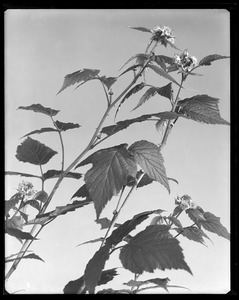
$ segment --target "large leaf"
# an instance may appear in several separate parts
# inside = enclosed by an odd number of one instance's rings
[[[218,105],[219,99],[211,97],[207,95],[197,95],[190,98],[187,98],[183,100],[178,101],[178,109],[180,109],[180,112],[189,118],[195,121],[204,123],[209,124],[218,124],[227,125],[231,124],[222,118],[221,118],[219,109]]]
[[[17,147],[17,151],[16,158],[20,161],[26,162],[37,165],[43,165],[47,163],[57,152],[48,147],[36,140],[32,139],[29,137],[25,140],[24,140],[22,144]]]
[[[42,129],[32,131],[23,136],[22,138],[33,134],[39,134],[47,132],[57,132],[57,130],[53,128],[47,127],[45,128],[40,128]]]
[[[220,218],[209,212],[204,212],[203,217],[204,215],[204,220],[200,220],[200,223],[205,230],[206,228],[206,230],[216,234],[229,240],[230,240],[230,235],[227,229],[221,224],[220,219]]]
[[[70,122],[66,123],[58,121],[55,122],[58,129],[58,130],[63,131],[69,130],[70,129],[79,128],[80,126],[80,125],[76,123],[72,123]]]
[[[58,94],[68,87],[75,84],[80,82],[83,83],[89,80],[96,78],[100,71],[101,70],[93,69],[83,69],[67,75],[65,76],[64,81],[62,87],[57,94]]]
[[[180,85],[174,78],[161,68],[160,68],[157,66],[150,64],[146,67],[148,67],[152,69],[154,71],[159,75],[162,76],[170,81],[171,81],[177,85],[180,86]]]
[[[169,232],[169,227],[165,225],[148,225],[146,229],[140,232],[130,240],[128,244],[123,247],[120,253],[120,259],[122,263],[123,267],[129,270],[134,273],[141,274],[145,271],[149,272],[153,272],[155,269],[159,269],[163,270],[168,269],[182,269],[187,271],[192,274],[191,270],[185,261],[183,253],[178,240],[174,238]]]
[[[214,55],[209,55],[200,60],[199,65],[200,66],[207,66],[211,65],[212,62],[217,60],[222,59],[229,58],[229,56],[223,56],[216,54],[212,54]]]
[[[41,178],[41,176],[39,176],[31,174],[19,172],[10,171],[6,171],[5,174],[8,175],[13,175],[25,177],[30,177]]]
[[[63,291],[65,295],[66,294],[76,294],[78,293],[80,289],[82,289],[81,294],[85,294],[86,290],[84,281],[84,277],[83,276],[79,278],[79,279],[71,281],[65,286]],[[113,279],[117,274],[116,268],[111,268],[113,269],[104,270],[102,273],[97,285],[102,285],[107,283]]]
[[[164,161],[159,149],[156,145],[150,142],[143,140],[136,142],[129,147],[129,151],[131,151],[135,157],[136,161],[147,175],[154,180],[158,181],[159,182],[166,187],[169,192],[170,192],[170,188],[168,183],[168,179],[166,173],[166,171],[164,165]]]
[[[137,167],[133,156],[126,148],[127,144],[124,144],[114,147],[101,150],[98,151],[86,159],[85,162],[90,163],[92,159],[93,166],[85,175],[86,186],[92,200],[93,200],[96,211],[97,217],[98,218],[101,212],[107,203],[113,196],[118,194],[124,185],[126,185],[128,176],[135,176],[137,172]]]
[[[43,174],[44,181],[45,180],[55,178],[57,178],[64,172],[60,170],[48,170],[47,172]],[[73,172],[68,172],[65,176],[66,178],[70,178],[79,179],[83,176],[82,175],[81,173]]]
[[[56,110],[42,106],[41,104],[33,104],[29,106],[21,106],[17,108],[20,109],[33,111],[38,113],[42,113],[48,116],[56,116],[54,115],[58,114],[59,110]]]
[[[106,246],[101,247],[94,255],[87,265],[84,274],[85,284],[87,289],[90,294],[94,293],[96,287],[99,281],[106,262],[108,260],[109,256],[109,251],[110,249],[108,245],[104,245]]]

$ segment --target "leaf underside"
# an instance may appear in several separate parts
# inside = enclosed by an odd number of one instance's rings
[[[27,139],[22,142],[22,144],[17,147],[17,151],[16,158],[20,161],[26,162],[37,165],[43,165],[47,163],[57,152],[48,147],[36,140],[32,139],[29,136]]]
[[[18,109],[27,110],[33,111],[38,113],[42,113],[48,116],[56,116],[54,115],[58,114],[59,110],[57,110],[45,107],[40,104],[33,104],[29,106],[22,106],[18,107]]]
[[[145,271],[149,272],[153,272],[155,269],[159,269],[163,270],[168,269],[182,269],[188,271],[191,275],[192,273],[185,261],[183,253],[178,240],[174,238],[169,232],[169,227],[165,225],[148,225],[146,229],[140,232],[130,240],[128,244],[123,247],[120,253],[120,259],[124,268],[125,268],[136,274],[141,274]]]

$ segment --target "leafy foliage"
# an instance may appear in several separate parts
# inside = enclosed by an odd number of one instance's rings
[[[158,74],[158,75],[162,76],[170,81],[171,81],[177,85],[180,86],[180,85],[174,78],[161,68],[160,68],[157,66],[150,64],[146,67],[148,67]]]
[[[17,147],[17,151],[16,158],[20,161],[26,162],[37,165],[43,165],[47,163],[57,152],[48,147],[36,140],[32,139],[29,136],[21,145]]]
[[[57,113],[58,115],[59,110],[57,110],[45,107],[40,104],[33,104],[30,106],[22,106],[18,107],[18,109],[34,111],[35,112],[44,114],[51,117],[56,115]]]
[[[117,77],[109,77],[103,76],[99,78],[101,81],[107,88],[109,90],[113,84],[117,81]]]
[[[34,259],[39,260],[44,262],[44,260],[40,257],[37,255],[33,253],[30,253],[30,254],[22,256],[21,259]],[[4,261],[7,263],[14,261],[15,261],[15,259],[18,259],[16,258],[14,259],[7,259]]]
[[[127,144],[124,144],[110,148],[100,150],[95,153],[89,158],[88,157],[87,163],[93,163],[93,167],[85,174],[85,178],[86,186],[92,200],[93,200],[96,211],[97,217],[98,218],[102,210],[106,204],[112,197],[112,196],[117,195],[122,188],[127,182],[127,177],[130,175],[134,177],[136,175],[137,169],[134,159],[133,155],[126,149]]]
[[[191,270],[185,262],[183,253],[181,248],[177,239],[173,238],[169,231],[169,227],[165,225],[148,225],[146,229],[140,232],[130,240],[128,244],[123,247],[120,253],[120,259],[124,267],[134,273],[141,274],[145,271],[152,272],[158,268],[162,270],[169,269],[182,269],[187,271],[192,274]]]
[[[16,228],[12,228],[6,227],[5,230],[6,233],[17,238],[17,239],[24,240],[38,240],[30,234],[30,233],[22,231]]]
[[[77,71],[73,73],[69,74],[65,76],[64,81],[62,87],[57,94],[58,94],[68,87],[77,83],[82,82],[80,83],[85,83],[85,82],[93,79],[96,78],[100,71],[101,70],[93,69],[86,69],[85,67],[85,69]]]
[[[136,161],[147,175],[154,180],[158,181],[159,182],[166,187],[169,192],[170,192],[170,188],[169,186],[165,168],[163,163],[164,161],[159,149],[156,145],[147,141],[143,140],[135,143],[129,147],[129,151],[133,153],[136,160]]]
[[[222,118],[221,118],[218,106],[219,99],[211,97],[207,95],[198,95],[190,98],[187,98],[183,100],[178,101],[178,108],[180,112],[189,118],[196,121],[209,124],[216,124],[229,125],[229,122],[228,122]]]
[[[13,175],[25,177],[30,177],[41,178],[41,177],[36,175],[25,173],[19,172],[9,171],[5,171],[5,174],[8,175]]]
[[[60,170],[49,170],[43,174],[44,181],[45,180],[55,178],[57,178],[64,172]],[[79,179],[83,176],[82,175],[81,173],[73,172],[68,172],[65,176],[66,178],[70,178]]]
[[[151,30],[147,28],[143,27],[133,27],[129,26],[129,28],[137,30],[144,32],[148,32],[151,33]]]
[[[25,137],[35,134],[39,134],[49,132],[57,132],[57,130],[53,128],[47,127],[43,128],[40,128],[42,129],[32,131],[24,135],[22,138]]]
[[[190,240],[192,240],[196,242],[201,243],[204,245],[205,245],[205,243],[203,237],[205,237],[209,239],[210,240],[208,236],[199,228],[195,226],[188,226],[190,227],[185,227],[181,229],[179,228],[175,228],[175,229],[177,232]]]

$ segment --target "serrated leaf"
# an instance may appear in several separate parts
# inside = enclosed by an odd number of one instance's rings
[[[169,57],[164,55],[155,55],[154,57],[154,61],[157,63],[161,61],[162,61],[167,64],[171,65],[174,64],[175,60],[173,57]]]
[[[149,29],[145,27],[133,27],[129,26],[129,28],[136,30],[140,30],[139,31],[152,33],[153,32]]]
[[[22,106],[18,107],[18,109],[27,110],[33,111],[38,113],[42,113],[48,116],[56,116],[54,115],[58,114],[59,110],[55,110],[50,108],[45,107],[40,104],[33,104],[29,106]]]
[[[146,229],[140,232],[130,240],[128,244],[123,247],[120,253],[120,259],[123,267],[129,270],[134,273],[141,274],[145,271],[149,272],[153,272],[155,269],[159,269],[163,270],[168,269],[182,269],[187,271],[192,274],[191,270],[185,261],[183,253],[178,240],[174,238],[169,232],[169,227],[165,225],[148,225]]]
[[[122,75],[127,73],[128,72],[132,70],[133,71],[137,71],[135,70],[139,67],[142,67],[144,65],[142,64],[136,64],[128,68],[117,77],[123,76]]]
[[[73,129],[81,127],[80,125],[76,123],[72,123],[70,122],[66,123],[58,121],[55,122],[57,127],[60,131],[65,131],[71,129]]]
[[[157,88],[155,87],[150,87],[144,94],[140,99],[138,104],[137,105],[133,110],[135,110],[136,109],[142,105],[148,100],[152,97],[157,93]]]
[[[16,228],[7,228],[6,227],[5,232],[8,234],[17,238],[18,239],[23,240],[21,239],[32,240],[37,240],[37,238],[33,237],[30,233],[26,232],[24,232]]]
[[[218,124],[227,125],[231,124],[222,118],[221,118],[219,109],[218,105],[219,99],[215,98],[209,96],[204,94],[205,95],[198,95],[178,101],[178,108],[180,109],[180,113],[184,114],[188,118],[198,122],[200,122],[208,124]]]
[[[47,172],[43,174],[44,181],[45,180],[46,180],[54,178],[57,178],[64,172],[60,170],[48,170]],[[65,176],[66,178],[70,178],[79,179],[83,176],[82,175],[81,173],[73,172],[68,172]]]
[[[53,128],[47,127],[45,128],[40,128],[42,129],[32,131],[28,133],[22,137],[21,138],[27,137],[27,136],[35,134],[39,134],[49,132],[57,132],[57,130]]]
[[[16,261],[14,260],[25,259],[36,259],[44,262],[44,260],[37,255],[33,253],[29,254],[24,256],[22,256],[18,258],[12,259],[8,259],[5,261],[6,263]]]
[[[158,146],[150,142],[143,140],[136,142],[129,147],[129,151],[132,152],[136,160],[136,161],[146,174],[152,179],[157,181],[166,187],[169,192],[170,192],[170,188],[168,183],[168,179],[166,173],[166,171],[164,165],[164,161],[159,149]]]
[[[200,221],[205,221],[204,214],[204,212],[200,209],[202,208],[198,207],[195,209],[190,208],[185,210],[185,211],[191,220],[195,223],[196,223],[199,228],[200,228],[200,223],[201,225]]]
[[[18,203],[23,197],[21,193],[17,193],[13,195],[9,200],[5,201],[5,216],[7,216],[9,211],[13,208],[16,207],[16,206]]]
[[[168,277],[164,278],[154,278],[147,280],[148,282],[156,284],[158,287],[162,287],[163,288],[168,292],[167,285],[169,281],[170,281]]]
[[[122,105],[129,97],[138,92],[144,88],[145,84],[144,82],[140,82],[142,83],[135,85],[132,89],[131,88],[121,101],[117,109],[115,115],[115,119],[117,115],[120,109],[120,108]]]
[[[220,59],[231,58],[228,56],[223,56],[216,54],[212,54],[214,55],[209,55],[200,60],[199,65],[200,66],[207,66],[211,65],[212,62]]]
[[[98,238],[84,242],[77,245],[76,247],[91,243],[101,242],[105,239],[103,237],[99,237],[101,238]]]
[[[157,121],[156,125],[155,123],[156,129],[160,135],[161,140],[162,140],[168,123],[168,120],[162,119],[158,121]]]
[[[43,165],[47,163],[57,152],[48,147],[36,140],[32,139],[29,136],[27,139],[22,142],[22,144],[17,147],[17,152],[16,157],[19,161],[26,162],[36,165]]]
[[[131,219],[126,221],[116,229],[112,232],[112,234],[106,239],[106,243],[110,248],[113,244],[114,246],[116,245],[123,240],[124,237],[128,236],[129,233],[136,228],[137,224],[138,225],[148,218],[149,215],[157,212],[157,210],[153,210],[151,211],[147,211],[136,215]]]
[[[154,71],[159,75],[162,76],[170,81],[171,81],[177,85],[180,86],[180,85],[174,78],[161,68],[160,68],[157,66],[150,64],[146,67],[148,67],[152,69]]]
[[[173,224],[178,227],[180,228],[184,228],[183,227],[181,223],[176,217],[172,216],[168,216],[167,219],[169,219],[172,223]]]
[[[110,227],[111,222],[108,218],[104,217],[105,218],[100,218],[95,221],[97,222],[95,223],[100,224],[101,228],[102,229],[106,229]]]
[[[175,228],[176,231],[183,236],[184,236],[190,240],[192,240],[196,242],[201,243],[204,245],[205,245],[205,243],[203,237],[207,237],[209,240],[209,238],[201,229],[196,227],[197,226],[189,226],[191,227],[186,227],[179,229],[181,228]]]
[[[97,151],[97,152],[90,156],[90,159],[92,159],[93,167],[85,174],[85,178],[86,186],[92,200],[93,200],[96,212],[98,218],[101,212],[107,203],[113,196],[118,194],[124,185],[126,185],[128,176],[132,176],[135,177],[137,171],[137,167],[133,157],[126,148],[126,143],[118,146]],[[86,159],[88,163],[91,161]]]
[[[143,64],[145,60],[147,60],[149,57],[150,56],[144,53],[140,53],[138,54],[137,54],[133,56],[124,63],[124,64],[120,69],[120,70],[127,64],[134,59],[136,59],[136,64]]]
[[[149,175],[145,173],[138,184],[137,183],[137,188],[139,188],[147,185],[152,183],[154,181],[153,179],[149,177]]]
[[[109,77],[104,76],[100,77],[100,79],[104,84],[107,88],[109,90],[113,84],[117,81],[117,77]]]
[[[5,174],[8,175],[13,175],[25,177],[30,177],[41,178],[41,176],[39,176],[31,174],[19,172],[9,171],[5,171]]]
[[[209,212],[204,212],[203,217],[204,215],[204,220],[200,220],[200,223],[205,230],[206,228],[206,230],[214,233],[229,240],[230,240],[230,235],[227,229],[221,224],[220,219],[221,218],[217,217],[211,213]]]
[[[85,69],[77,71],[73,73],[69,74],[65,76],[64,81],[62,87],[57,94],[58,94],[68,87],[75,84],[76,83],[83,82],[83,83],[87,81],[95,78],[99,74],[100,70],[94,69],[86,69],[85,67]]]
[[[98,250],[90,260],[87,265],[84,273],[84,277],[86,286],[87,289],[90,294],[94,293],[94,292],[102,273],[102,271],[105,265],[105,263],[109,258],[109,250],[110,250],[109,246],[105,245]]]

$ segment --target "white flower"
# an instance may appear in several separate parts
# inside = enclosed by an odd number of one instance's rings
[[[169,42],[173,43],[175,42],[175,38],[173,34],[173,30],[170,28],[166,26],[160,27],[161,26],[157,26],[152,30],[151,30],[153,34],[152,39],[153,40],[159,41],[163,45],[166,47],[168,43]]]
[[[179,205],[183,211],[184,210],[191,208],[192,209],[196,209],[198,207],[196,203],[192,200],[190,196],[186,195],[181,196],[183,197],[177,197],[175,200],[175,204]]]
[[[29,182],[21,181],[23,182],[18,185],[18,192],[24,196],[30,197],[34,195],[35,193],[35,191],[33,189],[33,184]]]
[[[180,54],[176,54],[175,57],[174,61],[175,63],[178,67],[180,69],[185,73],[190,72],[193,68],[197,66],[197,60],[195,56],[191,56],[186,49],[184,52]]]

